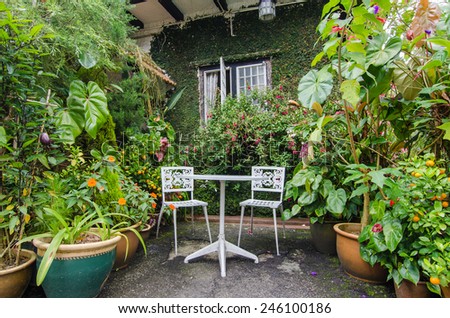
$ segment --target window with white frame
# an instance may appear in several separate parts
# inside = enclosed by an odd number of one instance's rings
[[[223,63],[220,65],[216,65],[199,68],[200,113],[202,121],[206,122],[213,108],[221,102],[221,90],[224,90],[226,96],[230,95],[236,97],[243,95],[247,95],[256,90],[262,91],[270,87],[270,76],[271,72],[270,61],[267,59],[259,59],[261,60],[231,63]],[[225,79],[220,78],[222,73],[225,77]]]
[[[261,62],[263,63],[249,65],[237,66],[237,78],[236,82],[239,83],[237,94],[238,98],[242,94],[249,95],[252,90],[264,90],[268,85],[267,81],[266,68],[266,62]]]

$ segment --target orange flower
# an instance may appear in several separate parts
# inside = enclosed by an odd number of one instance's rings
[[[114,163],[115,161],[115,157],[114,156],[110,156],[109,155],[108,160],[110,163]]]
[[[172,211],[175,210],[175,206],[172,204],[170,204],[169,207]]]
[[[96,186],[97,182],[98,181],[94,178],[89,178],[91,179],[88,179],[87,183],[88,187],[92,187],[91,188]]]
[[[118,204],[122,206],[124,206],[126,203],[126,199],[125,198],[121,198],[118,200]]]
[[[155,209],[157,205],[156,203],[152,203],[152,208]]]
[[[156,198],[158,196],[156,194],[152,192],[151,194],[150,192],[150,196],[153,198]]]

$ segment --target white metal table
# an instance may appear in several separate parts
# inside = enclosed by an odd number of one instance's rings
[[[201,180],[220,181],[220,203],[219,226],[219,231],[218,240],[207,246],[187,256],[184,261],[186,263],[195,258],[218,251],[218,255],[222,278],[226,276],[226,252],[230,252],[239,255],[252,259],[258,264],[258,260],[257,256],[225,240],[225,181],[242,181],[263,180],[268,177],[256,177],[249,175],[186,175],[182,178],[190,178],[196,180]]]

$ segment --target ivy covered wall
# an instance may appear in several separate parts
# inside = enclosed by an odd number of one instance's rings
[[[311,0],[309,3],[277,7],[276,18],[270,23],[259,21],[257,11],[250,11],[236,14],[231,25],[230,20],[223,17],[207,18],[188,23],[183,27],[176,26],[167,28],[154,39],[151,46],[151,54],[156,63],[167,71],[177,83],[177,87],[186,87],[185,91],[174,110],[167,114],[166,118],[181,136],[190,136],[200,124],[198,81],[197,73],[198,67],[217,63],[222,55],[226,62],[244,61],[261,57],[270,57],[272,61],[272,83],[274,87],[280,85],[295,98],[299,80],[310,68],[310,64],[317,52],[314,45],[318,37],[315,29],[319,21],[325,0]]]

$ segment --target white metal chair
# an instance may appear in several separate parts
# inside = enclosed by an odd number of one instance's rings
[[[278,208],[282,214],[283,208],[282,204],[284,187],[285,171],[285,167],[270,167],[254,166],[252,169],[252,176],[257,177],[267,177],[267,179],[257,180],[252,180],[251,191],[251,199],[240,202],[241,210],[239,233],[238,240],[238,247],[240,243],[245,207],[249,206],[251,208],[250,231],[253,232],[253,208],[255,207],[272,209],[273,213],[274,228],[276,247],[277,255],[279,255],[278,235],[277,230],[277,217],[276,212]],[[261,192],[272,193],[276,196],[278,200],[263,200],[257,199],[258,195],[257,192]],[[283,233],[285,236],[285,227],[283,221]]]
[[[182,177],[188,175],[193,175],[193,167],[187,167],[183,166],[181,167],[161,167],[162,195],[162,205],[157,224],[157,232],[156,236],[158,237],[160,224],[165,207],[173,207],[172,215],[173,214],[174,233],[175,255],[177,255],[177,224],[176,220],[177,218],[176,213],[178,208],[191,208],[192,220],[193,222],[194,211],[194,207],[201,206],[203,210],[207,227],[210,242],[212,243],[207,211],[207,207],[208,203],[203,201],[193,199],[194,185],[194,180],[189,178]],[[182,197],[177,200],[172,200],[174,199],[167,200],[168,195],[176,195],[176,193],[187,193],[190,198],[184,201]]]

